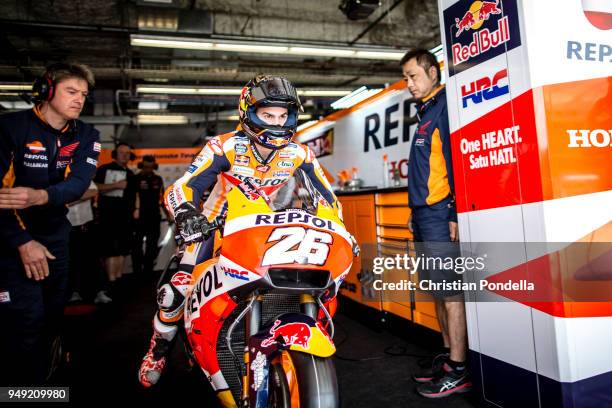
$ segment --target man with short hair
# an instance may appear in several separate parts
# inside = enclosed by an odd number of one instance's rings
[[[128,163],[133,157],[131,146],[120,141],[112,152],[113,162],[100,166],[97,171],[94,180],[99,190],[98,206],[100,233],[101,237],[100,248],[104,262],[104,266],[111,284],[121,277],[124,269],[125,258],[131,251],[134,215],[136,205],[135,192],[133,182],[134,173],[127,167]],[[103,303],[108,303],[108,294],[102,293],[101,299],[97,299]]]
[[[43,383],[48,373],[52,340],[57,334],[68,294],[68,245],[70,225],[66,217],[66,204],[79,199],[87,189],[95,171],[100,150],[99,133],[93,127],[78,120],[90,88],[95,84],[93,74],[86,66],[75,64],[52,64],[33,85],[33,96],[36,103],[33,109],[0,115],[0,177],[2,181],[0,192],[0,319],[2,326],[0,333],[0,385],[35,385]]]
[[[137,197],[137,207],[135,211],[135,223],[134,246],[132,255],[133,267],[135,273],[144,273],[147,277],[152,275],[154,263],[158,253],[158,242],[160,234],[161,210],[163,207],[163,197],[164,189],[163,180],[155,171],[158,167],[154,155],[145,155],[142,159],[138,166],[141,171],[136,175],[134,181]],[[145,249],[143,253],[143,239],[145,242]]]
[[[420,101],[417,107],[418,125],[412,141],[408,167],[408,182],[409,204],[412,211],[409,226],[418,249],[417,256],[423,254],[429,257],[454,257],[458,255],[454,242],[458,241],[458,230],[451,156],[450,135],[445,90],[441,83],[441,73],[436,57],[425,49],[414,49],[407,52],[400,62],[406,84],[412,96]],[[431,291],[435,300],[438,319],[443,336],[444,350],[434,360],[431,368],[414,376],[414,380],[422,384],[416,389],[421,396],[432,398],[438,398],[469,390],[471,386],[466,367],[467,335],[464,300],[462,290],[437,291]],[[434,283],[460,281],[462,277],[453,270],[420,268],[419,274],[420,280],[428,280]]]

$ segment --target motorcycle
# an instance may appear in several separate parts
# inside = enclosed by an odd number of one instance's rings
[[[187,292],[184,310],[184,341],[190,361],[205,374],[223,407],[320,407],[331,408],[339,406],[338,384],[332,357],[335,352],[333,316],[335,312],[337,291],[349,271],[358,248],[330,204],[325,201],[304,174],[299,169],[288,181],[275,188],[261,188],[247,178],[240,179],[228,178],[233,185],[227,196],[227,211],[224,218],[219,217],[212,222],[210,228],[217,230],[215,257],[193,267],[191,290]]]

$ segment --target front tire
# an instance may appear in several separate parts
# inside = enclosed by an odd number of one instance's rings
[[[293,351],[288,351],[289,355],[295,371],[295,378],[287,378],[291,382],[296,382],[299,392],[299,408],[335,408],[339,407],[339,399],[338,386],[335,367],[331,358],[324,358],[305,353]]]

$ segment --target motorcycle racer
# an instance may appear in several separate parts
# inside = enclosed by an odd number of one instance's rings
[[[184,175],[168,188],[165,195],[166,204],[175,221],[182,238],[187,246],[179,265],[179,271],[174,274],[159,288],[157,297],[158,309],[153,320],[153,334],[148,352],[143,359],[139,372],[139,380],[143,386],[149,387],[157,383],[166,363],[167,356],[175,339],[179,323],[182,319],[185,296],[191,285],[194,266],[212,257],[214,241],[206,232],[206,227],[226,208],[226,195],[234,185],[244,182],[251,182],[268,194],[272,193],[283,185],[297,169],[302,169],[319,193],[341,219],[341,207],[312,151],[305,145],[292,141],[296,131],[298,115],[302,108],[297,92],[286,78],[260,75],[247,83],[240,94],[239,111],[240,124],[237,131],[211,138]],[[204,192],[214,185],[207,202],[200,203]]]

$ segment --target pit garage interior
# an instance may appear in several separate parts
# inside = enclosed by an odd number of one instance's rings
[[[612,55],[611,41],[580,26],[574,39],[557,30],[549,50],[537,38],[545,38],[540,30],[553,24],[533,17],[548,0],[496,0],[492,2],[456,0],[0,0],[0,115],[31,108],[32,84],[52,62],[85,63],[95,74],[96,86],[88,95],[80,119],[99,130],[102,155],[109,163],[112,149],[119,143],[129,143],[140,161],[145,154],[157,155],[166,187],[190,168],[191,158],[215,136],[235,131],[238,123],[238,100],[242,87],[258,73],[285,77],[296,86],[303,108],[298,117],[298,133],[321,160],[328,168],[345,215],[344,224],[361,245],[361,260],[356,259],[339,292],[333,340],[337,350],[332,359],[336,370],[341,407],[385,408],[396,407],[612,407],[608,396],[571,400],[580,393],[597,395],[611,379],[607,359],[590,374],[563,377],[559,372],[579,372],[572,364],[552,367],[554,382],[538,371],[537,348],[558,353],[555,364],[576,351],[552,347],[534,333],[539,310],[525,312],[520,302],[485,303],[486,323],[469,327],[470,343],[486,331],[481,343],[467,350],[479,382],[471,392],[430,400],[419,395],[411,375],[429,366],[443,345],[432,299],[372,297],[367,288],[375,277],[368,263],[376,256],[393,256],[415,250],[413,237],[406,224],[410,216],[406,186],[410,137],[416,133],[416,103],[406,87],[399,62],[408,48],[429,49],[442,64],[442,81],[453,87],[457,114],[451,113],[451,131],[468,116],[474,123],[504,105],[508,115],[522,119],[508,107],[517,93],[534,90],[533,103],[564,103],[573,98],[600,124],[590,137],[611,137],[610,124],[610,68],[594,68]],[[151,274],[133,274],[129,257],[122,278],[113,286],[112,303],[98,305],[88,298],[69,302],[65,312],[62,353],[47,385],[69,387],[71,405],[130,403],[160,405],[197,404],[208,407],[221,406],[200,368],[191,366],[180,336],[159,383],[147,390],[139,384],[138,369],[149,346],[158,280],[176,248],[172,222],[162,219],[159,257]],[[576,185],[595,185],[593,202],[610,204],[610,161],[604,161],[601,148],[588,160],[575,161],[591,170],[574,168],[558,177],[561,187],[539,188],[555,195],[535,202],[587,194]],[[472,224],[484,231],[482,241],[527,241],[528,218],[492,214],[493,224]],[[498,177],[519,184],[506,190],[494,178],[490,193],[475,175],[473,202],[506,198],[537,178],[514,169]],[[575,206],[599,222],[580,226],[576,219],[561,236],[571,243],[594,231],[610,231],[610,215]],[[610,34],[612,10],[605,0],[567,0],[588,18],[591,3],[605,11],[592,20],[597,28]],[[464,38],[494,29],[506,45],[468,56],[473,44]],[[577,109],[562,106],[558,120],[561,137],[582,125],[566,125]],[[555,83],[602,80],[579,96]],[[558,330],[560,318],[552,313],[539,321],[546,330]],[[455,41],[463,42],[450,69],[444,52]],[[485,359],[485,338],[503,357],[487,359],[488,378],[484,369]],[[520,114],[535,116],[534,123],[549,115],[548,106],[533,114],[531,105]],[[522,198],[482,209],[486,211],[525,204]],[[607,85],[608,91],[590,111],[588,95],[599,95]],[[542,68],[558,49],[559,69]],[[521,382],[516,391],[503,382],[505,376]],[[585,317],[607,319],[611,312],[607,309]],[[566,18],[575,12],[560,6],[555,15]],[[473,231],[460,220],[461,239]],[[460,72],[472,69],[469,80],[459,83]],[[463,20],[477,15],[481,16],[456,32]],[[473,95],[459,97],[459,88],[474,90]],[[544,225],[533,210],[534,228]],[[474,323],[477,305],[467,306]],[[358,125],[347,126],[350,117],[359,117]],[[446,44],[439,25],[447,24]],[[575,156],[559,154],[569,164]],[[461,212],[481,210],[467,205]],[[565,76],[565,62],[574,74]],[[128,165],[138,172],[136,159]],[[481,14],[486,2],[490,14]],[[393,168],[389,177],[388,154]],[[596,330],[607,333],[603,323]],[[543,403],[549,395],[555,403]],[[495,321],[497,313],[506,320]]]

